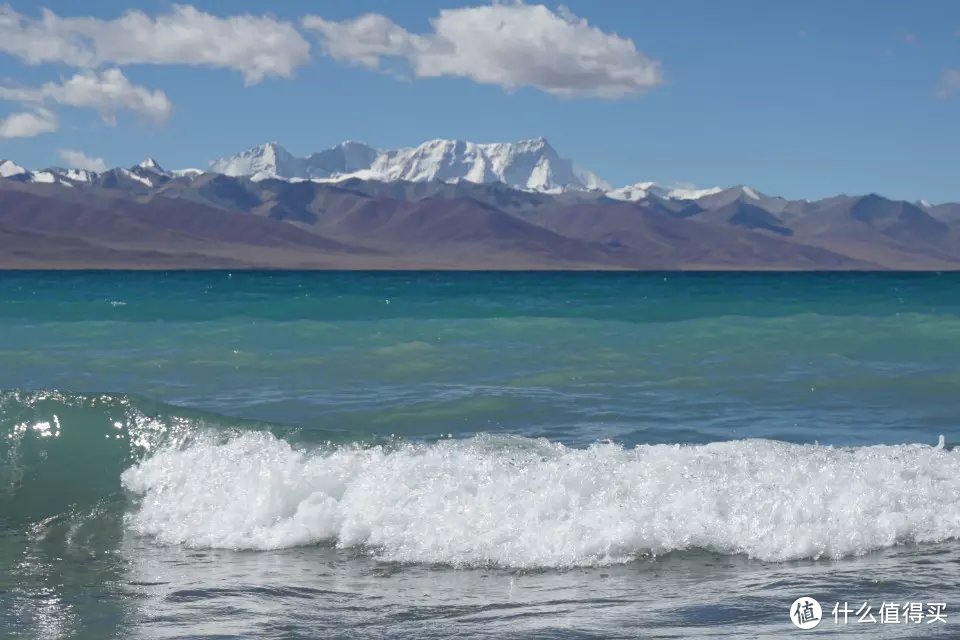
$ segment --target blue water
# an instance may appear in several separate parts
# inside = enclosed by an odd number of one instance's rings
[[[926,600],[960,606],[960,454],[960,368],[960,274],[171,273],[9,272],[0,274],[0,634],[18,638],[341,637],[779,637],[794,631],[785,611],[802,594],[834,601]],[[950,637],[949,625],[878,627],[885,636]],[[826,620],[817,632],[838,631]]]

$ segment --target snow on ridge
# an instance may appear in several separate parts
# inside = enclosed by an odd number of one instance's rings
[[[147,177],[139,175],[131,170],[125,169],[120,169],[121,173],[127,177],[132,179],[145,185],[152,188],[154,185],[152,181]]]
[[[6,178],[27,173],[26,169],[9,160],[0,160],[0,177]]]
[[[209,167],[213,171],[235,176],[248,176],[255,180],[268,178],[326,180],[364,179],[421,181],[461,179],[476,183],[502,182],[519,189],[535,191],[609,189],[609,185],[593,173],[574,166],[570,160],[560,157],[544,137],[511,143],[476,143],[459,140],[433,139],[415,147],[380,150],[352,141],[343,142],[330,149],[299,158],[292,155],[276,143],[267,143],[233,156],[214,161]]]
[[[607,197],[615,200],[628,201],[639,201],[648,198],[656,184],[652,182],[642,182],[635,184],[622,187],[617,189],[611,190],[606,193]]]
[[[147,171],[161,175],[167,175],[167,173],[153,157],[147,157],[144,161],[140,162],[136,167],[142,170]]]
[[[709,195],[714,195],[723,191],[724,189],[720,187],[702,188],[704,189],[679,187],[671,189],[669,197],[672,199],[685,200],[696,200]]]
[[[46,184],[52,184],[57,182],[56,175],[51,171],[39,171],[35,172],[30,172],[30,182]]]
[[[579,167],[569,159],[561,157],[544,137],[509,142],[479,143],[462,140],[437,138],[413,147],[383,150],[352,140],[346,140],[328,149],[302,157],[296,157],[276,142],[267,142],[237,154],[210,162],[209,169],[187,168],[167,171],[151,156],[129,169],[119,168],[100,173],[77,169],[49,168],[37,171],[25,169],[11,160],[0,159],[0,177],[28,183],[56,183],[71,186],[81,183],[99,184],[101,178],[116,173],[154,189],[171,178],[192,179],[207,172],[259,181],[271,179],[293,182],[337,183],[352,180],[387,182],[429,182],[495,184],[522,191],[549,194],[583,191],[599,192],[613,200],[636,202],[652,197],[670,200],[691,201],[709,198],[705,206],[752,201],[753,205],[780,212],[791,201],[768,196],[747,185],[702,188],[682,183],[667,185],[649,181],[639,182],[614,189],[600,177]],[[926,210],[935,206],[922,198],[915,203]]]
[[[654,182],[642,182],[606,192],[606,196],[611,199],[625,201],[639,201],[651,196],[655,196],[666,199],[679,200],[694,200],[721,192],[725,189],[715,187],[702,189],[686,185],[682,186],[668,186],[660,185]]]
[[[81,182],[91,182],[94,173],[90,171],[82,169],[67,169],[61,174],[70,180]]]

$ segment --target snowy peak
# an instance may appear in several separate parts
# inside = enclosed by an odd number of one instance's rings
[[[234,156],[219,159],[211,163],[209,168],[211,172],[237,177],[244,176],[257,180],[272,179],[303,179],[324,178],[368,169],[377,156],[377,151],[363,144],[354,142],[344,142],[330,149],[301,158],[293,156],[285,148],[274,142],[260,145]]]
[[[222,158],[210,163],[209,171],[235,177],[247,176],[257,179],[281,177],[287,178],[302,177],[298,175],[290,175],[297,173],[296,159],[280,145],[274,142],[259,145],[232,157]]]
[[[162,175],[167,175],[167,173],[154,158],[149,157],[137,165],[137,168],[142,170],[151,172]]]
[[[53,184],[58,183],[63,185],[72,186],[71,182],[65,179],[66,170],[53,168],[39,171],[32,171],[25,168],[12,161],[0,159],[0,178],[9,179],[20,183]]]
[[[10,160],[0,160],[0,177],[7,178],[27,173],[27,170]]]
[[[300,175],[288,176],[307,179],[328,178],[345,174],[351,174],[361,171],[368,170],[377,159],[379,152],[371,147],[362,143],[351,141],[345,141],[330,149],[313,154],[301,160],[302,164],[296,172]]]
[[[381,152],[371,168],[372,173],[389,180],[426,181],[434,180],[447,181],[463,180],[476,183],[500,182],[520,189],[544,192],[608,188],[605,182],[590,172],[576,169],[571,161],[560,156],[545,138],[539,138],[513,143],[499,143],[481,144],[466,141],[441,139],[428,141],[417,147]]]
[[[120,169],[119,172],[124,177],[139,183],[149,188],[157,187],[171,180],[174,176],[170,173],[164,170],[155,159],[150,157],[129,169]]]
[[[215,160],[210,166],[211,171],[233,176],[249,176],[255,180],[270,178],[297,179],[336,179],[359,178],[386,181],[467,181],[477,183],[501,182],[519,189],[548,192],[569,190],[608,189],[609,185],[592,173],[576,168],[570,160],[562,158],[543,137],[514,143],[479,144],[465,141],[440,139],[432,140],[415,147],[390,150],[378,150],[361,143],[348,141],[329,149],[301,158],[294,157],[276,143],[261,145],[232,157]]]
[[[739,185],[725,189],[718,189],[711,193],[700,196],[705,200],[707,206],[712,208],[726,206],[738,202],[742,204],[757,206],[770,209],[781,209],[788,202],[780,198],[770,197],[748,186]]]

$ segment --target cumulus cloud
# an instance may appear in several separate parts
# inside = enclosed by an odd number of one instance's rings
[[[38,88],[0,87],[0,99],[31,103],[52,102],[67,106],[96,109],[107,122],[113,122],[117,111],[126,110],[157,122],[165,122],[172,110],[172,104],[164,92],[159,90],[153,91],[131,83],[119,69],[109,69],[101,72],[91,71],[81,72],[60,83],[47,83]]]
[[[32,112],[25,112],[15,113],[0,119],[0,139],[8,138],[31,137],[56,131],[58,127],[58,121],[55,114],[45,109],[38,109]]]
[[[947,97],[959,91],[960,91],[960,70],[956,69],[948,69],[942,74],[940,84],[938,90],[938,95],[941,97]]]
[[[188,5],[174,5],[169,13],[152,17],[141,11],[132,10],[113,20],[79,17],[62,17],[46,9],[36,18],[20,14],[7,4],[0,7],[0,52],[15,56],[31,64],[60,63],[75,67],[94,68],[105,65],[152,64],[181,64],[233,69],[242,73],[247,83],[256,83],[269,76],[291,76],[295,68],[309,60],[310,46],[292,24],[271,17],[246,14],[224,17],[215,16]]]
[[[87,156],[83,151],[67,149],[59,149],[58,153],[62,161],[70,168],[81,169],[96,172],[103,172],[107,170],[107,165],[103,158]]]
[[[348,21],[330,21],[313,14],[302,19],[303,27],[316,33],[325,51],[331,58],[379,70],[386,61],[398,59],[407,63],[416,77],[454,76],[511,89],[529,85],[556,96],[619,98],[655,87],[662,81],[660,62],[645,57],[630,39],[604,32],[563,8],[553,11],[545,6],[517,3],[447,9],[431,20],[432,32],[421,34],[411,33],[381,14],[368,14]]]

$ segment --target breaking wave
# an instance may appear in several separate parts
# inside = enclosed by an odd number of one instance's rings
[[[849,557],[903,543],[939,542],[960,537],[960,451],[937,446],[907,445],[840,448],[762,440],[747,440],[688,446],[652,445],[627,449],[606,442],[579,450],[543,440],[482,436],[471,439],[375,446],[334,445],[299,448],[268,432],[251,432],[231,436],[199,438],[188,445],[163,449],[129,468],[122,475],[123,486],[139,498],[126,523],[133,531],[165,543],[198,547],[266,550],[317,544],[363,549],[386,561],[522,568],[585,566],[627,562],[638,557],[696,548],[772,561]]]
[[[57,514],[109,509],[112,517],[124,515],[126,530],[165,543],[192,547],[263,550],[329,544],[370,554],[385,561],[520,568],[585,566],[627,562],[639,557],[695,549],[775,561],[855,556],[895,545],[960,540],[960,449],[919,444],[859,447],[800,445],[768,440],[742,440],[699,445],[644,445],[629,449],[609,442],[578,449],[541,439],[493,436],[423,442],[384,439],[352,442],[343,434],[252,423],[122,395],[40,392],[0,392],[0,523],[37,522]]]

